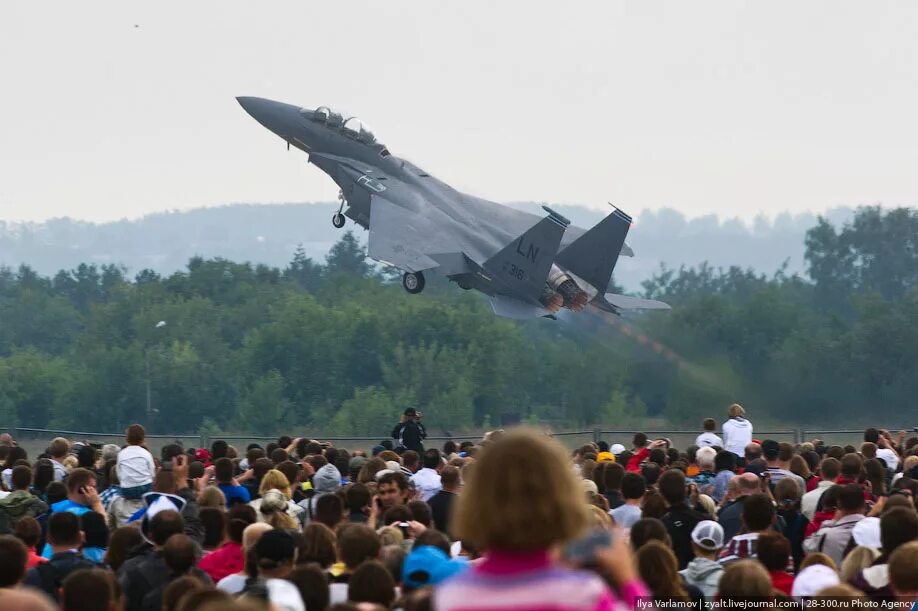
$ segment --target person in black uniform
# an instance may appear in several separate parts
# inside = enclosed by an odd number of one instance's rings
[[[424,451],[422,442],[426,437],[426,431],[423,424],[421,423],[422,413],[414,408],[410,407],[405,410],[399,422],[394,428],[392,432],[392,437],[397,440],[399,447],[417,452],[421,455]]]

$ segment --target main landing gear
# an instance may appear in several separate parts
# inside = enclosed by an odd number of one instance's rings
[[[422,292],[425,286],[425,280],[422,272],[405,272],[402,281],[403,287],[409,294],[417,294]]]

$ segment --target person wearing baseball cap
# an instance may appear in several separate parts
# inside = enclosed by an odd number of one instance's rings
[[[710,520],[705,520],[698,523],[691,532],[691,544],[695,556],[689,563],[687,567],[679,572],[687,584],[692,585],[700,589],[708,600],[713,600],[716,594],[720,578],[724,568],[717,560],[720,551],[724,544],[724,530],[717,522]]]
[[[402,571],[402,581],[405,592],[409,592],[427,586],[433,586],[468,569],[469,565],[465,561],[458,559],[452,559],[442,550],[433,546],[424,545],[414,548],[404,561]]]

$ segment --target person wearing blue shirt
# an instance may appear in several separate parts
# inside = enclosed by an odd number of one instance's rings
[[[214,475],[217,482],[217,486],[223,493],[226,499],[228,510],[234,503],[248,503],[251,499],[249,491],[243,486],[237,484],[234,480],[233,475],[234,467],[231,459],[224,457],[217,460],[214,464]]]
[[[67,498],[51,505],[50,510],[52,514],[64,512],[71,513],[77,516],[81,516],[86,513],[93,512],[100,514],[106,520],[107,515],[96,488],[96,478],[94,472],[81,468],[77,468],[66,478]],[[53,548],[47,542],[42,552],[42,557],[51,558]]]

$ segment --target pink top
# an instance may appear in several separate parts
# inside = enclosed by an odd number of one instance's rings
[[[244,557],[242,546],[238,543],[229,540],[218,549],[213,551],[206,555],[199,561],[198,566],[201,570],[208,574],[215,583],[229,575],[241,572],[244,567]]]
[[[547,551],[534,552],[489,552],[481,563],[438,586],[435,591],[435,608],[441,611],[608,611],[636,607],[638,597],[650,595],[641,581],[626,583],[621,589],[622,600],[618,601],[603,580],[595,573],[567,568],[552,564]]]

